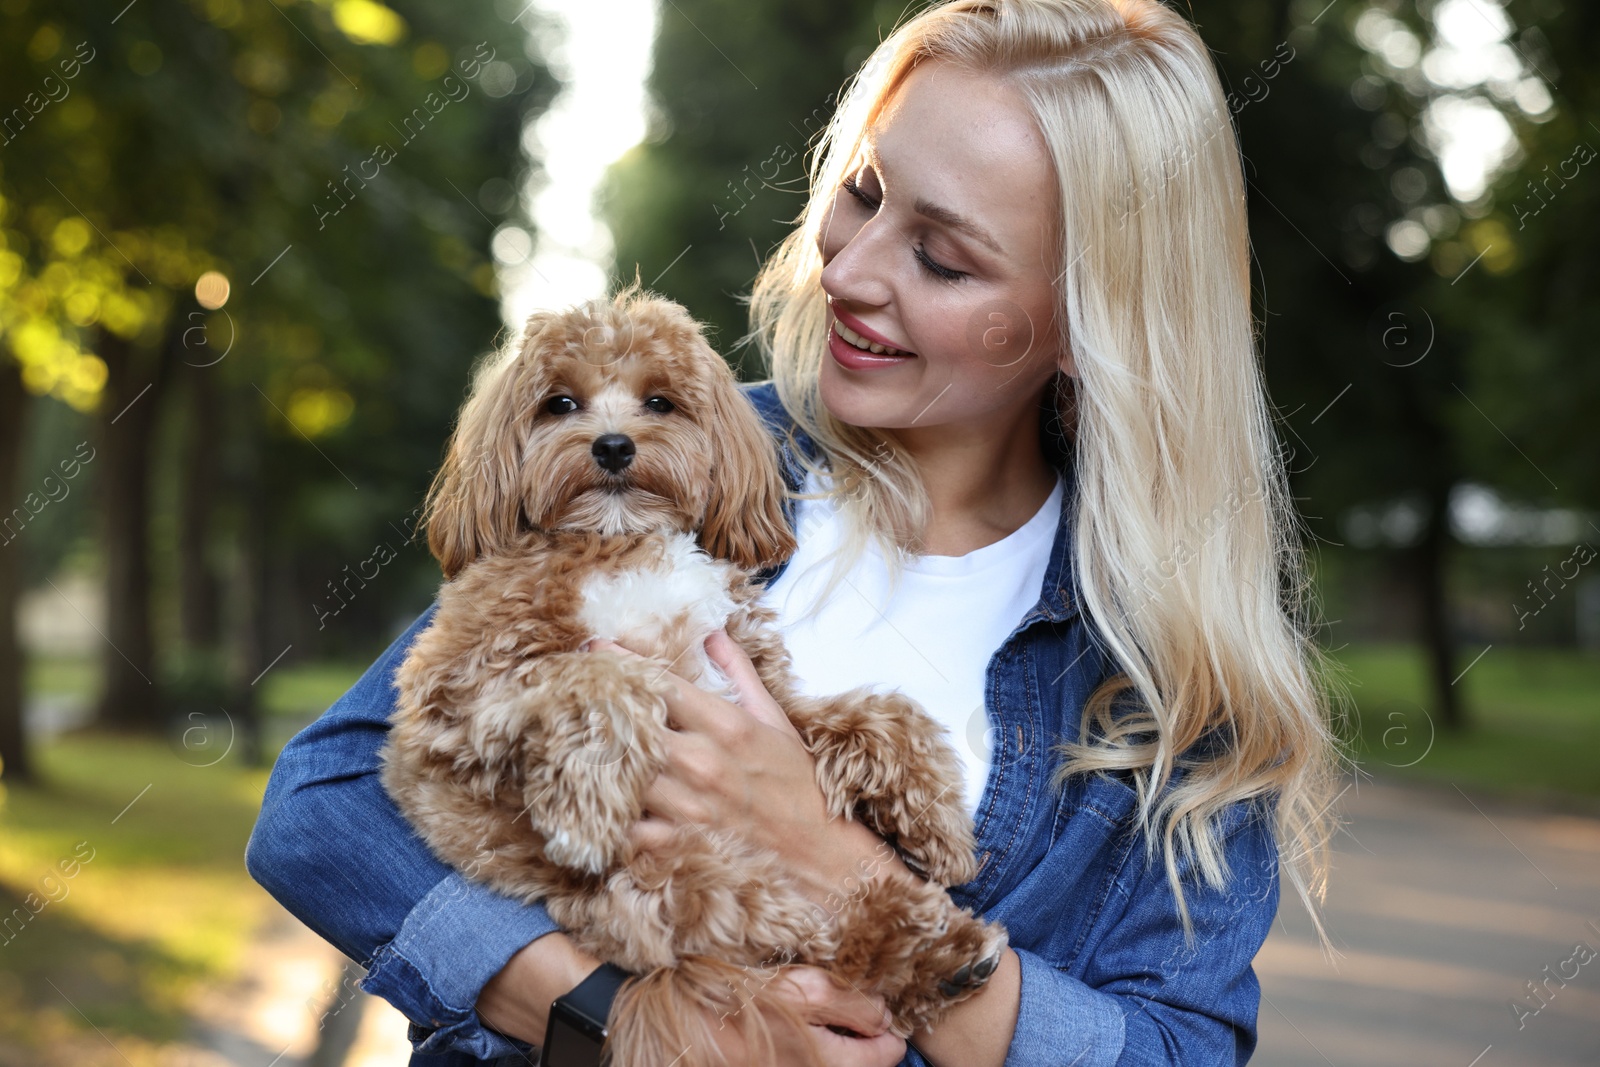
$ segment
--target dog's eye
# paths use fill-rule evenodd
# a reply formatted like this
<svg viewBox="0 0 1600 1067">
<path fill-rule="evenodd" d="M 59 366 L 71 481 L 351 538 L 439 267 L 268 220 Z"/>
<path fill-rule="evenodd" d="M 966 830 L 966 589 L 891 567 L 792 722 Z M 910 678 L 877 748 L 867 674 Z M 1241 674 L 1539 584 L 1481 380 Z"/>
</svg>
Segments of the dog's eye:
<svg viewBox="0 0 1600 1067">
<path fill-rule="evenodd" d="M 573 398 L 568 396 L 556 396 L 547 401 L 545 407 L 547 412 L 553 415 L 563 415 L 577 411 L 579 406 Z"/>
<path fill-rule="evenodd" d="M 659 413 L 668 413 L 675 410 L 675 406 L 671 401 L 664 397 L 660 396 L 652 396 L 645 401 L 645 407 L 652 411 Z"/>
</svg>

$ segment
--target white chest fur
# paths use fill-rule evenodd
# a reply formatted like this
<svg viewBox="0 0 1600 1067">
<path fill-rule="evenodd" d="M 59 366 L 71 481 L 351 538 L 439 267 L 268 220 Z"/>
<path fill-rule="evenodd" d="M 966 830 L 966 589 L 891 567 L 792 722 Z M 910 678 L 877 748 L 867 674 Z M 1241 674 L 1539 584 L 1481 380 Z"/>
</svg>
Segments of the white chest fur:
<svg viewBox="0 0 1600 1067">
<path fill-rule="evenodd" d="M 664 534 L 664 554 L 646 566 L 627 570 L 602 569 L 583 582 L 581 589 L 583 604 L 578 618 L 592 636 L 612 640 L 642 654 L 653 655 L 673 663 L 672 671 L 711 690 L 726 689 L 726 679 L 704 653 L 703 639 L 724 625 L 736 606 L 728 591 L 729 566 L 708 556 L 687 533 Z"/>
</svg>

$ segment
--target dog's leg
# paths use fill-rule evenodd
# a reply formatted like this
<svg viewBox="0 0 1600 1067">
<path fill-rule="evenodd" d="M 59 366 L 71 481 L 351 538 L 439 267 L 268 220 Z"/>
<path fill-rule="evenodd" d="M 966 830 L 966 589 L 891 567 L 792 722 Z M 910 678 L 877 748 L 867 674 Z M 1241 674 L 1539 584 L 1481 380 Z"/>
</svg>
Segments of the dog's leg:
<svg viewBox="0 0 1600 1067">
<path fill-rule="evenodd" d="M 767 609 L 748 605 L 728 619 L 727 632 L 745 649 L 769 693 L 782 705 L 817 761 L 817 775 L 832 815 L 861 818 L 880 833 L 893 836 L 902 852 L 914 859 L 938 884 L 958 886 L 976 875 L 972 822 L 965 809 L 960 766 L 941 727 L 913 701 L 898 692 L 853 691 L 824 699 L 802 697 L 795 686 L 788 656 Z"/>
<path fill-rule="evenodd" d="M 894 839 L 901 852 L 919 864 L 932 880 L 943 885 L 962 885 L 976 874 L 972 820 L 965 807 L 960 767 L 942 728 L 915 703 L 900 693 L 856 690 L 835 697 L 798 701 L 793 715 L 810 751 L 817 757 L 817 775 L 834 815 L 858 816 L 878 832 Z"/>
<path fill-rule="evenodd" d="M 545 857 L 559 865 L 598 875 L 614 865 L 624 854 L 628 827 L 642 816 L 642 795 L 664 764 L 665 696 L 668 686 L 663 669 L 655 663 L 602 652 L 552 654 L 539 660 L 535 683 L 520 696 L 539 732 L 524 742 L 523 798 L 534 828 L 545 838 Z"/>
<path fill-rule="evenodd" d="M 898 873 L 867 883 L 847 901 L 839 917 L 839 947 L 829 972 L 863 993 L 883 996 L 897 1032 L 905 1037 L 940 1018 L 949 1007 L 976 992 L 994 972 L 1008 940 L 1004 929 L 956 906 L 940 886 Z"/>
<path fill-rule="evenodd" d="M 964 806 L 960 766 L 940 726 L 903 694 L 857 691 L 822 700 L 801 697 L 794 683 L 789 659 L 765 609 L 751 607 L 736 613 L 728 622 L 728 633 L 745 649 L 769 693 L 783 706 L 817 760 L 819 779 L 832 814 L 851 818 L 858 812 L 881 833 L 896 836 L 900 849 L 930 873 L 930 883 L 899 873 L 845 887 L 839 900 L 829 899 L 837 948 L 825 967 L 860 991 L 884 995 L 899 1033 L 909 1035 L 982 986 L 995 971 L 1007 939 L 1003 929 L 955 906 L 941 886 L 964 883 L 976 874 L 972 824 Z"/>
<path fill-rule="evenodd" d="M 554 896 L 547 900 L 552 918 L 578 938 L 582 949 L 637 973 L 668 965 L 685 956 L 714 957 L 736 965 L 827 961 L 837 949 L 834 913 L 797 893 L 790 872 L 770 851 L 752 847 L 729 833 L 684 825 L 668 845 L 635 853 L 590 894 L 574 898 Z"/>
</svg>

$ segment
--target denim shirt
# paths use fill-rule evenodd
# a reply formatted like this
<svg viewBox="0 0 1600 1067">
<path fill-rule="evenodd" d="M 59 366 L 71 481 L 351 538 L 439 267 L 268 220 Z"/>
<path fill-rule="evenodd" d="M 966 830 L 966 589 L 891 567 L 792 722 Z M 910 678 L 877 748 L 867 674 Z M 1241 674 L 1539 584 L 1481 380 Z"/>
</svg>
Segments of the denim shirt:
<svg viewBox="0 0 1600 1067">
<path fill-rule="evenodd" d="M 1077 735 L 1084 700 L 1114 669 L 1079 608 L 1071 556 L 1075 490 L 1070 452 L 1047 415 L 1042 422 L 1048 455 L 1067 480 L 1061 514 L 1040 598 L 993 655 L 986 671 L 986 700 L 993 742 L 989 775 L 975 818 L 980 871 L 971 883 L 951 889 L 954 900 L 1005 926 L 1021 963 L 1020 1007 L 1005 1067 L 1245 1063 L 1255 1048 L 1259 987 L 1251 965 L 1276 913 L 1279 886 L 1269 804 L 1240 803 L 1227 810 L 1219 829 L 1231 875 L 1223 890 L 1207 888 L 1180 866 L 1194 933 L 1186 939 L 1159 852 L 1151 860 L 1136 821 L 1136 795 L 1131 783 L 1109 775 L 1077 775 L 1055 789 L 1053 742 Z M 362 988 L 389 1001 L 412 1021 L 413 1067 L 530 1063 L 527 1047 L 485 1027 L 473 1009 L 482 988 L 522 946 L 557 928 L 541 905 L 525 906 L 469 880 L 434 858 L 378 783 L 379 755 L 398 696 L 392 679 L 411 642 L 432 618 L 430 606 L 341 699 L 286 746 L 274 768 L 245 860 L 252 876 L 303 922 L 368 970 Z M 780 443 L 787 482 L 798 489 L 802 473 L 794 450 L 812 447 L 792 426 L 769 382 L 745 390 Z M 926 1067 L 928 1061 L 911 1048 L 902 1065 Z"/>
</svg>

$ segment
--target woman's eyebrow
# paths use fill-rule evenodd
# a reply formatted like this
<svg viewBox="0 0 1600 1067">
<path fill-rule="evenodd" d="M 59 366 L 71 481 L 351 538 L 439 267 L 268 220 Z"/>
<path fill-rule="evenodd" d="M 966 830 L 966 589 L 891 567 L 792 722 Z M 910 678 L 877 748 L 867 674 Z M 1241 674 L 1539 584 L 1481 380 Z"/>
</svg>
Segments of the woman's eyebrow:
<svg viewBox="0 0 1600 1067">
<path fill-rule="evenodd" d="M 913 210 L 924 217 L 937 222 L 974 239 L 999 255 L 1005 254 L 998 242 L 984 229 L 973 221 L 951 209 L 936 205 L 925 199 L 918 198 L 913 205 Z M 876 127 L 868 130 L 862 142 L 861 150 L 869 162 L 875 165 L 881 174 L 888 169 L 876 143 Z"/>
<path fill-rule="evenodd" d="M 947 226 L 972 238 L 985 245 L 997 254 L 1004 254 L 1002 249 L 989 233 L 972 221 L 950 209 L 933 204 L 924 199 L 918 199 L 913 206 L 916 213 Z"/>
</svg>

